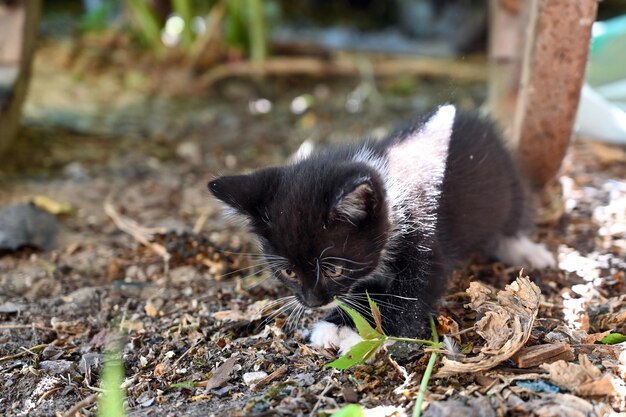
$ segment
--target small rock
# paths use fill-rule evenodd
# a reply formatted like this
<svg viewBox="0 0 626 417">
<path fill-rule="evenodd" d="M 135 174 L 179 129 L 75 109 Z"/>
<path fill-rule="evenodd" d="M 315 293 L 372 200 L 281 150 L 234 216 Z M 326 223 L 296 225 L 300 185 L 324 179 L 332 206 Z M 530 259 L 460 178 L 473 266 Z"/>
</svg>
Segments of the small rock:
<svg viewBox="0 0 626 417">
<path fill-rule="evenodd" d="M 252 372 L 244 373 L 242 377 L 245 384 L 249 386 L 251 386 L 255 384 L 262 379 L 268 376 L 269 375 L 265 372 L 261 371 L 257 372 Z"/>
<path fill-rule="evenodd" d="M 90 352 L 83 355 L 80 360 L 78 366 L 79 370 L 83 375 L 89 372 L 98 372 L 103 362 L 104 358 L 102 354 L 94 352 Z"/>
<path fill-rule="evenodd" d="M 6 302 L 0 305 L 0 314 L 11 314 L 18 313 L 20 312 L 20 308 L 17 304 L 10 302 Z"/>
<path fill-rule="evenodd" d="M 51 360 L 56 360 L 61 357 L 64 351 L 61 349 L 51 344 L 50 344 L 42 351 L 42 355 L 44 359 Z"/>
<path fill-rule="evenodd" d="M 214 390 L 213 393 L 220 398 L 224 397 L 224 396 L 228 395 L 229 392 L 235 388 L 233 385 L 228 385 L 224 387 L 219 389 Z"/>
<path fill-rule="evenodd" d="M 347 386 L 348 387 L 344 387 L 342 392 L 344 397 L 345 401 L 349 403 L 358 403 L 358 399 L 359 399 L 357 394 L 353 387 Z"/>
<path fill-rule="evenodd" d="M 56 218 L 47 212 L 32 204 L 12 204 L 0 210 L 0 250 L 14 251 L 20 248 L 29 246 L 46 250 L 50 250 L 54 248 L 58 229 L 58 224 Z"/>
<path fill-rule="evenodd" d="M 176 155 L 193 165 L 197 165 L 201 164 L 203 159 L 201 150 L 199 144 L 195 142 L 188 141 L 180 144 L 176 149 Z"/>
<path fill-rule="evenodd" d="M 313 375 L 309 373 L 299 373 L 292 378 L 294 382 L 296 382 L 297 385 L 301 387 L 313 385 L 315 383 L 315 379 Z"/>
<path fill-rule="evenodd" d="M 75 364 L 73 362 L 64 360 L 46 360 L 48 361 L 43 361 L 39 363 L 40 368 L 52 374 L 57 375 L 66 374 L 70 372 L 75 368 Z"/>
</svg>

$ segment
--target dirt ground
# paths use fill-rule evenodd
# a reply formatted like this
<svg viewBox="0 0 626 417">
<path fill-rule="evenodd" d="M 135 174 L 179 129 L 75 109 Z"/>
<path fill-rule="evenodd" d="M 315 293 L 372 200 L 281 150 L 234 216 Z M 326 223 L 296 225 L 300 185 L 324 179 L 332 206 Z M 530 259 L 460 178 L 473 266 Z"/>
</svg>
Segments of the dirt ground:
<svg viewBox="0 0 626 417">
<path fill-rule="evenodd" d="M 45 253 L 26 249 L 0 256 L 0 416 L 64 416 L 82 401 L 79 415 L 94 416 L 104 350 L 117 341 L 122 344 L 128 416 L 268 416 L 327 415 L 349 402 L 357 402 L 383 416 L 410 414 L 428 356 L 419 349 L 395 349 L 391 355 L 381 353 L 374 362 L 343 372 L 323 368 L 337 353 L 312 349 L 306 345 L 306 328 L 318 317 L 307 313 L 291 332 L 282 328 L 287 316 L 269 320 L 262 306 L 287 294 L 250 259 L 255 247 L 249 236 L 237 226 L 226 222 L 205 188 L 211 176 L 282 162 L 306 138 L 324 144 L 366 135 L 378 136 L 436 103 L 452 101 L 464 107 L 475 107 L 484 97 L 484 86 L 429 79 L 381 81 L 376 92 L 362 101 L 363 83 L 354 79 L 327 80 L 299 79 L 225 81 L 210 91 L 195 91 L 187 85 L 182 94 L 154 94 L 155 82 L 170 91 L 191 82 L 175 69 L 160 77 L 139 66 L 126 71 L 90 67 L 92 60 L 74 58 L 68 45 L 46 45 L 39 51 L 30 97 L 25 110 L 26 125 L 14 147 L 0 161 L 0 207 L 42 195 L 67 207 L 56 217 L 61 225 L 56 249 Z M 606 330 L 626 334 L 626 149 L 578 140 L 572 145 L 560 178 L 563 197 L 558 220 L 537 228 L 535 236 L 558 255 L 559 270 L 527 271 L 542 293 L 537 318 L 526 346 L 562 346 L 557 359 L 564 359 L 560 374 L 540 363 L 525 368 L 511 358 L 491 370 L 431 379 L 426 399 L 428 416 L 602 416 L 625 411 L 625 346 L 594 344 Z M 440 313 L 463 329 L 473 327 L 477 313 L 465 307 L 469 282 L 480 281 L 498 290 L 518 276 L 520 269 L 476 257 L 455 274 Z M 464 354 L 475 352 L 484 341 L 473 331 L 461 333 L 457 341 Z M 119 221 L 136 221 L 135 231 L 149 237 L 148 247 L 121 229 Z M 171 256 L 167 265 L 157 251 L 162 248 Z M 252 385 L 253 371 L 266 378 Z M 297 104 L 307 103 L 309 108 L 301 113 Z"/>
</svg>

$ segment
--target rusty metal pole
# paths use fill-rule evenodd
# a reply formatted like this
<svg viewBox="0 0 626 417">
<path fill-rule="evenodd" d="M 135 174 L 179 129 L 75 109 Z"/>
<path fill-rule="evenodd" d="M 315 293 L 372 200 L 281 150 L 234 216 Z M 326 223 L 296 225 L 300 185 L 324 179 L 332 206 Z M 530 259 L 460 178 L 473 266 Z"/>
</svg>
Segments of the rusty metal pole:
<svg viewBox="0 0 626 417">
<path fill-rule="evenodd" d="M 522 168 L 535 187 L 541 189 L 554 178 L 560 167 L 571 137 L 585 72 L 592 26 L 596 16 L 597 8 L 597 0 L 530 0 L 523 3 L 529 10 L 523 15 L 528 16 L 526 24 L 525 45 L 520 78 L 519 91 L 512 131 L 512 141 L 516 143 Z"/>
</svg>

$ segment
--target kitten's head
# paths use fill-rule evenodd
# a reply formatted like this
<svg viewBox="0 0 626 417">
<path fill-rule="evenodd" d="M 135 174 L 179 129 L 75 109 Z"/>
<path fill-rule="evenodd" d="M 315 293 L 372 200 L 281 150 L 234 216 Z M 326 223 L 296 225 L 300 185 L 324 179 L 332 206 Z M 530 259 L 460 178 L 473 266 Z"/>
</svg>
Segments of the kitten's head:
<svg viewBox="0 0 626 417">
<path fill-rule="evenodd" d="M 384 185 L 379 174 L 365 164 L 352 162 L 338 162 L 328 155 L 318 155 L 287 166 L 262 169 L 248 175 L 226 176 L 216 178 L 208 184 L 209 190 L 219 199 L 249 219 L 252 229 L 259 237 L 264 251 L 276 277 L 293 291 L 301 303 L 310 307 L 323 306 L 333 301 L 333 297 L 347 293 L 358 282 L 377 268 L 391 229 Z"/>
</svg>

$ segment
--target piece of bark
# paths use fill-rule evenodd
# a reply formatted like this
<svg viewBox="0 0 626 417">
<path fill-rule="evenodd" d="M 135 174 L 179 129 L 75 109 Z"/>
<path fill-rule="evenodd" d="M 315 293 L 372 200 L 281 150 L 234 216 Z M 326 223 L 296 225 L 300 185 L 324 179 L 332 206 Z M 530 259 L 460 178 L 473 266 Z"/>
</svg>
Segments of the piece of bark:
<svg viewBox="0 0 626 417">
<path fill-rule="evenodd" d="M 557 343 L 553 344 L 548 344 L 531 346 L 523 349 L 516 353 L 513 358 L 516 364 L 520 368 L 531 368 L 546 363 L 551 363 L 560 360 L 564 360 L 568 361 L 574 359 L 574 355 L 569 344 L 563 343 Z"/>
</svg>

